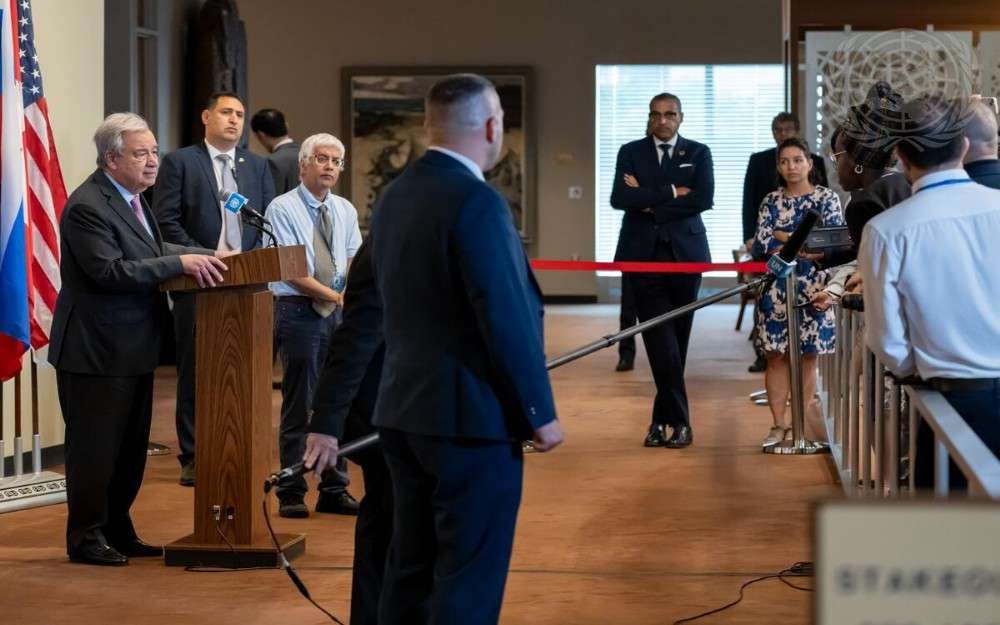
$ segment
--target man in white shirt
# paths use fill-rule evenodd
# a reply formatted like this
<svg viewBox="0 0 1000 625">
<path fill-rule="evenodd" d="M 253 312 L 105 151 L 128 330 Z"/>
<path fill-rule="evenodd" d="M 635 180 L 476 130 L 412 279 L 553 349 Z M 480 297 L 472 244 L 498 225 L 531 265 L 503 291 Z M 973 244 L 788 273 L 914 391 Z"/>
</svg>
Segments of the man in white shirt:
<svg viewBox="0 0 1000 625">
<path fill-rule="evenodd" d="M 349 201 L 331 193 L 345 165 L 345 150 L 341 141 L 332 135 L 322 133 L 306 138 L 299 152 L 300 183 L 296 188 L 275 198 L 265 211 L 278 245 L 304 245 L 306 250 L 308 277 L 270 284 L 275 297 L 275 332 L 283 369 L 281 421 L 279 446 L 282 468 L 301 462 L 304 453 L 312 400 L 331 336 L 339 321 L 348 266 L 362 243 L 356 209 Z M 358 504 L 347 492 L 346 464 L 341 458 L 337 471 L 329 470 L 323 473 L 316 511 L 357 515 Z M 279 515 L 298 519 L 309 515 L 303 499 L 308 485 L 300 475 L 278 485 Z"/>
<path fill-rule="evenodd" d="M 961 165 L 970 144 L 960 125 L 965 104 L 924 99 L 906 107 L 911 134 L 898 138 L 896 151 L 907 179 L 913 184 L 913 196 L 870 220 L 865 228 L 858 258 L 865 288 L 866 339 L 869 346 L 897 377 L 917 375 L 942 394 L 993 452 L 1000 455 L 1000 318 L 996 306 L 1000 285 L 1000 192 L 973 182 Z M 930 486 L 931 459 L 928 431 L 918 435 L 917 484 Z"/>
</svg>

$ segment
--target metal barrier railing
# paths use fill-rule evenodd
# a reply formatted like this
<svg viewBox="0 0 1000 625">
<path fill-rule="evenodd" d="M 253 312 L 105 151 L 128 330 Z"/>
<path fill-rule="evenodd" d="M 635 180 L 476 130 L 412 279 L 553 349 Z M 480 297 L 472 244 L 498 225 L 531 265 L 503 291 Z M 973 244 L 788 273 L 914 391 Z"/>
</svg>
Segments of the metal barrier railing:
<svg viewBox="0 0 1000 625">
<path fill-rule="evenodd" d="M 934 433 L 934 491 L 938 497 L 947 497 L 949 492 L 949 460 L 953 461 L 968 481 L 970 495 L 1000 499 L 1000 462 L 940 393 L 896 379 L 864 343 L 861 311 L 837 307 L 837 345 L 835 353 L 820 357 L 820 404 L 832 455 L 846 494 L 853 497 L 890 498 L 916 494 L 915 471 L 917 456 L 917 433 L 921 422 L 926 422 Z"/>
</svg>

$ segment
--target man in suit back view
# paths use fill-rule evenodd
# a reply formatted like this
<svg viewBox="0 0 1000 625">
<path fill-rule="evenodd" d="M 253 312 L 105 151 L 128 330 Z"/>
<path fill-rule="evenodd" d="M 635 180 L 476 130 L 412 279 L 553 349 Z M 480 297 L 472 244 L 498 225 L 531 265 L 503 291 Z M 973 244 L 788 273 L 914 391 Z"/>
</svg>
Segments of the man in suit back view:
<svg viewBox="0 0 1000 625">
<path fill-rule="evenodd" d="M 267 163 L 273 177 L 276 195 L 281 195 L 296 188 L 300 181 L 299 144 L 290 137 L 283 113 L 277 109 L 267 108 L 259 110 L 251 119 L 251 129 L 258 140 L 268 151 Z"/>
<path fill-rule="evenodd" d="M 243 131 L 244 106 L 235 93 L 221 92 L 210 96 L 201 117 L 205 127 L 205 141 L 174 151 L 163 158 L 157 183 L 154 189 L 153 209 L 165 241 L 185 246 L 206 248 L 228 252 L 246 251 L 260 246 L 261 237 L 258 231 L 241 223 L 239 215 L 224 209 L 220 197 L 221 191 L 235 191 L 248 198 L 249 205 L 262 213 L 274 196 L 274 184 L 265 160 L 237 146 Z M 180 484 L 194 486 L 195 420 L 195 381 L 194 298 L 192 294 L 172 294 L 178 371 L 176 413 L 175 417 L 180 453 L 178 457 L 182 466 Z"/>
<path fill-rule="evenodd" d="M 523 467 L 521 440 L 533 438 L 537 451 L 548 451 L 562 441 L 544 358 L 541 298 L 505 200 L 484 181 L 483 171 L 495 165 L 501 153 L 504 115 L 493 84 L 480 76 L 464 74 L 444 78 L 431 88 L 426 99 L 426 121 L 430 142 L 427 153 L 410 165 L 386 190 L 376 205 L 371 231 L 372 261 L 382 304 L 386 351 L 382 380 L 374 417 L 393 484 L 394 502 L 393 534 L 379 608 L 380 625 L 495 625 L 499 616 L 520 499 Z"/>
</svg>

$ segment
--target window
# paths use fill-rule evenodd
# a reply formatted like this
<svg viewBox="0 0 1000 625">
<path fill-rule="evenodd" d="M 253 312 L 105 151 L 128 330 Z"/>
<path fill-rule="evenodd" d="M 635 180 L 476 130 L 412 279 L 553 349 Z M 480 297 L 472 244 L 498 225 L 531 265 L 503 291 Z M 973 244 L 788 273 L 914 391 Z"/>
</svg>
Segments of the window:
<svg viewBox="0 0 1000 625">
<path fill-rule="evenodd" d="M 596 155 L 595 258 L 599 261 L 613 260 L 623 212 L 610 207 L 610 196 L 618 150 L 622 144 L 642 137 L 645 131 L 651 97 L 666 90 L 681 98 L 685 118 L 680 130 L 681 136 L 704 143 L 711 149 L 714 163 L 715 193 L 713 210 L 701 213 L 707 229 L 712 257 L 714 262 L 731 262 L 731 251 L 742 244 L 742 200 L 743 182 L 750 153 L 774 147 L 770 124 L 774 116 L 784 109 L 784 78 L 782 65 L 599 65 L 596 69 Z"/>
</svg>

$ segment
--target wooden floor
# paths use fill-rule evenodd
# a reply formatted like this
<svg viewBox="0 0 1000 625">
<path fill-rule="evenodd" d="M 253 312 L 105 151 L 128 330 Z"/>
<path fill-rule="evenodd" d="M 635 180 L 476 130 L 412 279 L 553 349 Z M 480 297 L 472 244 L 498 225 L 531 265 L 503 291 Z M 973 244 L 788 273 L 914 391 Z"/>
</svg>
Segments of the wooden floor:
<svg viewBox="0 0 1000 625">
<path fill-rule="evenodd" d="M 501 622 L 507 625 L 663 625 L 733 600 L 743 580 L 781 569 L 798 560 L 811 560 L 810 523 L 812 502 L 838 493 L 826 457 L 765 457 L 758 446 L 770 423 L 767 409 L 750 404 L 746 396 L 762 386 L 762 376 L 745 372 L 753 356 L 744 334 L 734 333 L 735 306 L 716 306 L 697 314 L 688 369 L 688 386 L 696 442 L 687 450 L 645 449 L 640 445 L 649 420 L 653 383 L 641 348 L 635 372 L 613 373 L 617 353 L 609 349 L 552 372 L 552 381 L 568 441 L 553 454 L 527 456 L 524 495 Z M 123 568 L 96 568 L 68 563 L 64 549 L 64 505 L 0 515 L 0 622 L 7 624 L 185 624 L 189 623 L 312 624 L 327 622 L 279 571 L 197 573 L 164 567 L 160 561 L 138 560 Z M 346 621 L 348 615 L 353 519 L 315 514 L 307 520 L 274 519 L 275 529 L 307 533 L 307 554 L 296 563 L 314 598 Z M 178 466 L 173 456 L 151 458 L 133 516 L 140 533 L 149 542 L 168 542 L 190 532 L 193 490 L 177 486 Z M 704 619 L 702 623 L 810 623 L 810 595 L 769 580 L 750 588 L 743 603 L 726 613 Z M 608 306 L 551 306 L 546 321 L 550 358 L 616 329 L 618 309 Z M 173 375 L 162 370 L 157 385 L 152 439 L 173 445 Z"/>
</svg>

